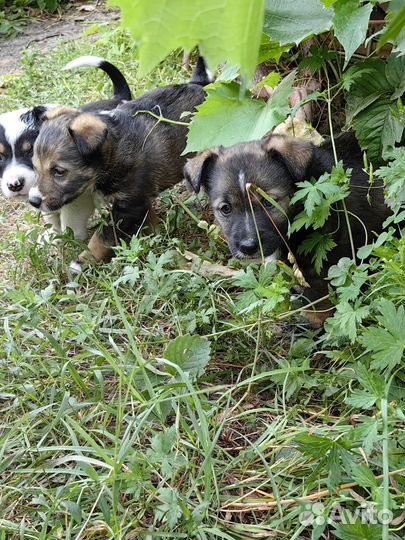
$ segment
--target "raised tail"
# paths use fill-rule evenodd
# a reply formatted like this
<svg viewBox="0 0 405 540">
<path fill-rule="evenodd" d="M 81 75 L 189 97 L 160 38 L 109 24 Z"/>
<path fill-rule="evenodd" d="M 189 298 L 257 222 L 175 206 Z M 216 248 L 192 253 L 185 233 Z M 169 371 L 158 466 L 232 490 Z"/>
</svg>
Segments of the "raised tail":
<svg viewBox="0 0 405 540">
<path fill-rule="evenodd" d="M 207 85 L 213 82 L 214 78 L 212 74 L 208 68 L 205 59 L 201 56 L 199 56 L 195 67 L 193 71 L 192 76 L 190 82 L 196 84 L 203 86 Z"/>
<path fill-rule="evenodd" d="M 68 63 L 62 70 L 68 70 L 81 67 L 96 67 L 104 71 L 110 78 L 113 84 L 114 94 L 115 99 L 128 101 L 132 100 L 132 95 L 128 84 L 124 76 L 119 69 L 109 62 L 100 57 L 92 56 L 82 56 Z"/>
</svg>

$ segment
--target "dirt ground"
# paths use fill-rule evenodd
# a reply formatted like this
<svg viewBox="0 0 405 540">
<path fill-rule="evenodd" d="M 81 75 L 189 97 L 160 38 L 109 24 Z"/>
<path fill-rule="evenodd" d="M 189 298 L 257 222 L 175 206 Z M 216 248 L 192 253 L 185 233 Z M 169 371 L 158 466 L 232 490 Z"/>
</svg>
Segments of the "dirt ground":
<svg viewBox="0 0 405 540">
<path fill-rule="evenodd" d="M 75 1 L 61 14 L 55 15 L 38 14 L 38 18 L 31 18 L 23 32 L 12 39 L 0 39 L 0 76 L 7 74 L 14 74 L 19 72 L 21 68 L 21 55 L 23 50 L 34 44 L 43 52 L 52 49 L 61 41 L 67 41 L 75 39 L 83 33 L 88 26 L 96 22 L 105 21 L 116 21 L 119 17 L 119 10 L 107 8 L 106 3 L 98 1 Z"/>
</svg>

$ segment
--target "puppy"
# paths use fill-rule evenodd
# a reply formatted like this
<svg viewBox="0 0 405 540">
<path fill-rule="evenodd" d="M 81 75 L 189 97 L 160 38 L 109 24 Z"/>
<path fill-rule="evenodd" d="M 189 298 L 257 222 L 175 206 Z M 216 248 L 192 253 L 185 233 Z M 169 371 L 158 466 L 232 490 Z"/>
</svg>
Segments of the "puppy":
<svg viewBox="0 0 405 540">
<path fill-rule="evenodd" d="M 351 248 L 348 228 L 343 213 L 333 211 L 322 230 L 325 234 L 332 233 L 336 246 L 330 253 L 321 273 L 317 274 L 309 258 L 299 254 L 298 247 L 313 231 L 303 229 L 287 238 L 288 224 L 304 208 L 298 204 L 291 206 L 290 202 L 297 188 L 297 182 L 313 178 L 318 179 L 324 172 L 330 172 L 334 164 L 332 146 L 330 141 L 319 148 L 308 141 L 281 135 L 271 135 L 260 141 L 239 144 L 229 148 L 215 148 L 204 152 L 187 162 L 184 172 L 185 178 L 197 193 L 202 186 L 207 193 L 214 215 L 228 241 L 231 253 L 239 259 L 261 257 L 260 246 L 256 229 L 257 225 L 264 257 L 276 259 L 287 255 L 287 243 L 310 287 L 306 295 L 311 302 L 328 294 L 326 278 L 329 266 L 336 264 L 341 257 L 351 257 Z M 373 232 L 380 232 L 384 221 L 391 212 L 384 202 L 383 189 L 372 189 L 371 202 L 367 201 L 369 177 L 362 169 L 363 161 L 362 152 L 354 136 L 351 132 L 336 139 L 338 159 L 343 160 L 345 168 L 352 168 L 351 193 L 345 200 L 349 216 L 356 215 L 361 221 L 351 216 L 350 223 L 355 247 L 360 247 L 366 242 L 365 225 L 369 240 Z M 253 217 L 246 187 L 247 183 L 258 186 L 275 200 L 284 212 L 259 196 L 260 202 L 252 192 L 250 199 L 255 216 L 256 226 Z M 314 323 L 320 324 L 332 313 L 330 302 L 323 302 L 316 307 L 323 312 Z M 373 185 L 382 187 L 378 180 Z"/>
<path fill-rule="evenodd" d="M 31 188 L 35 194 L 36 176 L 32 163 L 33 147 L 46 113 L 56 107 L 56 105 L 43 105 L 4 113 L 0 115 L 0 168 L 1 190 L 6 198 L 20 197 L 27 198 Z M 110 110 L 126 100 L 131 100 L 131 91 L 122 73 L 113 65 L 101 58 L 86 56 L 77 59 L 69 63 L 64 69 L 72 69 L 78 67 L 98 67 L 110 76 L 114 89 L 114 96 L 110 99 L 88 104 L 81 108 L 85 111 Z M 76 238 L 83 240 L 87 239 L 87 222 L 94 210 L 94 204 L 91 198 L 87 195 L 79 199 L 72 207 L 67 206 L 60 213 L 48 214 L 44 216 L 46 222 L 51 224 L 54 232 L 59 232 L 69 227 L 73 229 Z"/>
<path fill-rule="evenodd" d="M 205 70 L 204 62 L 200 60 L 190 83 L 168 86 L 154 90 L 135 100 L 121 105 L 111 112 L 92 113 L 62 108 L 49 112 L 35 145 L 33 161 L 38 175 L 39 195 L 30 198 L 31 204 L 45 211 L 55 211 L 74 201 L 83 194 L 97 192 L 112 201 L 112 225 L 104 229 L 102 239 L 95 233 L 90 241 L 87 251 L 82 253 L 73 269 L 79 271 L 83 262 L 90 258 L 100 261 L 109 259 L 112 253 L 111 249 L 119 240 L 137 232 L 147 217 L 152 217 L 152 201 L 159 192 L 181 181 L 186 156 L 181 156 L 186 144 L 187 131 L 182 113 L 191 112 L 206 98 L 203 86 L 211 80 Z M 156 115 L 160 115 L 174 123 L 156 120 Z"/>
</svg>

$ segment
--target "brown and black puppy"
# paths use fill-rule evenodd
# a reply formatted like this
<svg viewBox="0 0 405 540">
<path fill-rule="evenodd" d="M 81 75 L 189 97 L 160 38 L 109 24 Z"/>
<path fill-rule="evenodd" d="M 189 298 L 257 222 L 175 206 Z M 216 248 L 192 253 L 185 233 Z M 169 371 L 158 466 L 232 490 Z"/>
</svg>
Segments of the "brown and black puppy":
<svg viewBox="0 0 405 540">
<path fill-rule="evenodd" d="M 192 83 L 168 86 L 152 91 L 137 99 L 119 106 L 114 111 L 99 113 L 88 113 L 73 109 L 59 108 L 49 113 L 35 145 L 33 161 L 38 175 L 39 200 L 34 201 L 35 205 L 50 211 L 56 210 L 73 201 L 86 191 L 96 191 L 112 200 L 112 211 L 113 225 L 104 229 L 102 239 L 95 234 L 91 239 L 87 251 L 80 255 L 78 264 L 90 257 L 101 260 L 111 257 L 111 247 L 117 244 L 120 238 L 136 233 L 152 210 L 151 203 L 159 192 L 181 181 L 186 156 L 181 156 L 186 144 L 187 129 L 182 118 L 183 112 L 192 112 L 205 99 L 205 92 L 202 87 L 208 80 L 201 80 L 196 73 L 194 77 L 198 84 Z M 159 121 L 151 115 L 144 111 L 149 111 L 180 124 Z"/>
<path fill-rule="evenodd" d="M 239 259 L 261 257 L 256 225 L 258 229 L 264 256 L 273 260 L 287 255 L 286 242 L 294 255 L 310 288 L 305 294 L 312 302 L 326 295 L 328 291 L 326 277 L 329 266 L 336 264 L 341 257 L 351 257 L 351 248 L 347 225 L 343 213 L 333 211 L 322 230 L 325 234 L 333 233 L 336 246 L 330 253 L 320 276 L 316 273 L 309 257 L 298 254 L 298 247 L 314 230 L 304 230 L 287 237 L 288 221 L 282 212 L 263 198 L 260 202 L 252 190 L 250 198 L 255 215 L 256 227 L 253 218 L 245 184 L 252 184 L 259 187 L 274 199 L 285 211 L 290 221 L 303 209 L 302 205 L 289 205 L 297 187 L 297 182 L 313 178 L 318 179 L 324 172 L 330 172 L 335 162 L 330 141 L 319 148 L 308 141 L 281 135 L 271 135 L 260 141 L 239 144 L 229 148 L 216 148 L 206 151 L 187 162 L 184 173 L 186 178 L 197 193 L 202 186 L 207 193 L 216 219 L 225 234 L 232 254 Z M 363 156 L 354 135 L 350 133 L 336 139 L 338 159 L 343 160 L 345 168 L 352 168 L 351 192 L 346 201 L 355 246 L 359 247 L 366 243 L 365 228 L 369 239 L 373 237 L 373 232 L 380 232 L 384 221 L 391 212 L 384 202 L 383 189 L 369 189 L 369 177 L 363 170 Z M 317 309 L 322 310 L 330 308 L 330 304 L 322 303 Z M 371 202 L 367 202 L 367 193 L 371 194 Z M 382 187 L 381 183 L 375 182 L 374 187 Z"/>
</svg>

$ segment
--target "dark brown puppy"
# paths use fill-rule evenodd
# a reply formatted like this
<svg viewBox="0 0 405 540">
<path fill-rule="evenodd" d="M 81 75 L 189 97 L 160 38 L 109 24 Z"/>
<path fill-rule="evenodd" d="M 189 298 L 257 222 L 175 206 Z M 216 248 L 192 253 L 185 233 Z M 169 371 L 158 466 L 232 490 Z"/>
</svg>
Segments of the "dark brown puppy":
<svg viewBox="0 0 405 540">
<path fill-rule="evenodd" d="M 318 179 L 324 172 L 330 172 L 335 162 L 330 141 L 318 149 L 310 142 L 281 135 L 271 135 L 260 141 L 236 145 L 230 148 L 216 148 L 208 150 L 188 161 L 185 167 L 185 176 L 197 193 L 202 185 L 207 193 L 215 216 L 227 239 L 232 254 L 239 259 L 261 256 L 260 246 L 246 190 L 246 183 L 257 185 L 274 199 L 286 212 L 290 221 L 304 208 L 300 204 L 290 206 L 290 201 L 297 189 L 296 183 L 313 178 Z M 260 203 L 254 195 L 251 198 L 264 256 L 275 259 L 287 254 L 285 239 L 295 257 L 310 287 L 305 293 L 311 302 L 327 295 L 327 283 L 325 279 L 329 266 L 336 264 L 341 257 L 351 257 L 351 248 L 347 224 L 342 213 L 333 211 L 322 230 L 325 234 L 333 233 L 336 246 L 330 253 L 320 276 L 316 273 L 309 257 L 298 254 L 298 246 L 314 231 L 310 229 L 300 231 L 287 238 L 288 221 L 281 211 L 263 198 Z M 371 203 L 367 201 L 369 175 L 364 174 L 362 153 L 353 134 L 347 134 L 336 139 L 338 159 L 343 160 L 345 168 L 352 168 L 351 193 L 346 200 L 347 210 L 359 218 L 351 217 L 350 222 L 355 247 L 360 247 L 366 242 L 365 227 L 370 241 L 374 232 L 380 232 L 384 221 L 391 212 L 384 202 L 382 189 L 371 189 Z M 332 304 L 324 302 L 315 309 L 327 310 Z M 331 311 L 325 311 L 323 319 L 330 315 Z M 373 186 L 382 186 L 377 180 Z"/>
<path fill-rule="evenodd" d="M 185 112 L 193 112 L 198 104 L 203 102 L 205 93 L 199 80 L 199 84 L 172 85 L 155 90 L 110 112 L 92 114 L 72 109 L 61 108 L 50 112 L 35 145 L 33 161 L 38 175 L 38 186 L 41 197 L 40 209 L 56 210 L 72 201 L 87 190 L 95 190 L 113 200 L 112 211 L 113 225 L 104 229 L 102 239 L 95 234 L 90 241 L 87 252 L 83 252 L 78 259 L 80 263 L 91 256 L 97 260 L 108 259 L 111 254 L 111 247 L 117 244 L 119 238 L 135 234 L 152 210 L 151 203 L 159 192 L 181 181 L 186 156 L 181 156 L 186 144 L 187 126 L 158 121 L 152 115 L 141 111 L 149 111 L 176 122 L 185 122 L 181 115 Z"/>
</svg>

